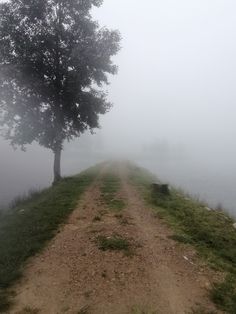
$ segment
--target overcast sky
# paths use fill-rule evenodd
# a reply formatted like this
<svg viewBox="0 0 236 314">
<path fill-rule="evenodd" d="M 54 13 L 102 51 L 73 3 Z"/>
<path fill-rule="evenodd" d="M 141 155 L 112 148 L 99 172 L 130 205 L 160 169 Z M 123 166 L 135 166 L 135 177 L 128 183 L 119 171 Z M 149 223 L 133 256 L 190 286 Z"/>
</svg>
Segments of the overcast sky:
<svg viewBox="0 0 236 314">
<path fill-rule="evenodd" d="M 213 146 L 216 151 L 218 146 L 230 146 L 226 148 L 234 151 L 234 141 L 236 133 L 235 121 L 236 79 L 236 2 L 232 0 L 202 0 L 198 1 L 184 0 L 147 1 L 123 0 L 106 0 L 102 8 L 96 11 L 97 18 L 104 24 L 119 29 L 123 37 L 122 50 L 116 59 L 120 69 L 118 77 L 112 79 L 112 84 L 110 88 L 110 96 L 115 105 L 114 110 L 104 118 L 104 133 L 112 135 L 120 144 L 125 145 L 125 141 L 119 142 L 120 136 L 137 141 L 145 141 L 156 136 L 162 138 L 166 138 L 173 142 L 191 143 L 191 146 Z"/>
<path fill-rule="evenodd" d="M 160 147 L 169 152 L 167 157 L 175 161 L 173 168 L 183 172 L 184 165 L 188 164 L 189 177 L 185 174 L 185 180 L 193 181 L 195 173 L 194 168 L 201 169 L 201 174 L 209 169 L 209 182 L 222 180 L 223 184 L 229 182 L 229 189 L 236 181 L 236 150 L 235 146 L 236 128 L 236 0 L 149 0 L 145 1 L 133 0 L 105 0 L 102 7 L 93 11 L 93 15 L 102 25 L 120 30 L 122 37 L 122 50 L 114 59 L 119 68 L 119 74 L 111 79 L 111 84 L 108 88 L 110 99 L 115 105 L 109 114 L 101 118 L 102 129 L 94 136 L 86 136 L 68 146 L 63 156 L 63 173 L 72 173 L 98 160 L 112 156 L 145 159 L 142 153 L 150 148 L 157 161 L 161 154 Z M 5 143 L 0 145 L 1 152 L 0 169 L 0 185 L 6 189 L 5 178 L 7 178 L 10 186 L 15 184 L 14 173 L 25 188 L 33 184 L 45 184 L 51 181 L 51 154 L 39 147 L 29 148 L 28 153 L 14 152 Z M 166 171 L 167 177 L 181 183 L 181 179 L 174 171 L 170 172 L 171 167 L 161 167 Z M 30 165 L 30 173 L 23 181 L 22 176 Z M 151 168 L 156 169 L 152 162 Z M 157 145 L 157 150 L 152 151 Z"/>
</svg>

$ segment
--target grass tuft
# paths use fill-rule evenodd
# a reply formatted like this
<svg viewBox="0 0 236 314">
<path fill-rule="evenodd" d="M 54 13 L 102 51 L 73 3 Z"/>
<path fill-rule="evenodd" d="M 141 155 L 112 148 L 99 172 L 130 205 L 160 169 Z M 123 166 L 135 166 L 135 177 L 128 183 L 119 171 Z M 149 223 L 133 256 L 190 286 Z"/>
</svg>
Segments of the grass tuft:
<svg viewBox="0 0 236 314">
<path fill-rule="evenodd" d="M 100 249 L 104 251 L 111 250 L 127 251 L 130 249 L 130 245 L 128 240 L 121 237 L 117 235 L 114 235 L 110 237 L 103 236 L 99 236 L 97 237 L 97 241 L 99 248 Z"/>
</svg>

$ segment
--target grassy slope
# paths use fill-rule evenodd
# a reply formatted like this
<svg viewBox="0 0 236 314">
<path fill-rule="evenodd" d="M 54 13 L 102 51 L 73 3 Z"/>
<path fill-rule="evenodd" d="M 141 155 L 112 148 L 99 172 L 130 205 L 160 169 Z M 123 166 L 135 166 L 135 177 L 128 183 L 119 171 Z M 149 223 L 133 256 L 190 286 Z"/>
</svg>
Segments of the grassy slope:
<svg viewBox="0 0 236 314">
<path fill-rule="evenodd" d="M 204 204 L 198 202 L 186 197 L 183 193 L 172 189 L 170 196 L 157 195 L 152 194 L 151 183 L 156 180 L 153 176 L 143 169 L 130 165 L 129 168 L 129 177 L 132 183 L 139 187 L 144 194 L 146 201 L 153 206 L 155 212 L 158 217 L 165 220 L 173 229 L 176 234 L 172 237 L 176 240 L 184 243 L 188 243 L 195 246 L 201 256 L 208 262 L 210 266 L 225 273 L 225 281 L 212 287 L 211 293 L 211 297 L 218 307 L 228 313 L 236 314 L 236 231 L 233 227 L 233 220 L 226 214 L 222 212 L 212 211 L 207 211 Z"/>
<path fill-rule="evenodd" d="M 0 312 L 8 308 L 10 295 L 9 288 L 21 275 L 22 267 L 27 259 L 40 251 L 45 245 L 55 234 L 59 227 L 66 219 L 75 207 L 80 197 L 86 188 L 94 179 L 98 172 L 98 168 L 94 167 L 83 173 L 77 176 L 63 179 L 60 183 L 54 186 L 34 195 L 27 200 L 21 201 L 16 204 L 14 208 L 10 210 L 6 213 L 1 215 L 0 220 L 0 308 Z"/>
</svg>

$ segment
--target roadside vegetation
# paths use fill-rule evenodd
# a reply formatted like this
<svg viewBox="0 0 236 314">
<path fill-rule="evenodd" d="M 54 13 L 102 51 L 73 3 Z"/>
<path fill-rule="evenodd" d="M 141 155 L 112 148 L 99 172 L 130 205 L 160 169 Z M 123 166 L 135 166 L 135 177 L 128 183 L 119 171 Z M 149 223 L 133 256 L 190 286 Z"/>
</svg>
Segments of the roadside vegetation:
<svg viewBox="0 0 236 314">
<path fill-rule="evenodd" d="M 151 183 L 158 180 L 145 170 L 129 164 L 129 175 L 130 181 L 140 189 L 148 203 L 153 206 L 156 216 L 168 223 L 172 228 L 174 232 L 173 239 L 180 242 L 190 244 L 194 246 L 202 257 L 206 260 L 211 267 L 225 274 L 225 280 L 220 283 L 216 283 L 212 288 L 210 294 L 212 299 L 219 308 L 227 313 L 236 314 L 236 231 L 233 225 L 234 221 L 223 211 L 210 210 L 206 205 L 202 203 L 189 198 L 179 191 L 172 189 L 170 195 L 164 195 L 160 193 L 153 193 Z"/>
<path fill-rule="evenodd" d="M 98 236 L 97 238 L 98 248 L 104 251 L 111 250 L 120 250 L 125 251 L 127 252 L 130 248 L 130 244 L 128 240 L 118 235 L 113 235 L 109 237 L 103 236 Z"/>
<path fill-rule="evenodd" d="M 102 199 L 106 205 L 111 211 L 118 212 L 122 211 L 125 207 L 125 202 L 121 199 L 117 197 L 117 194 L 120 189 L 121 185 L 120 178 L 114 174 L 110 173 L 106 174 L 102 179 L 101 193 Z"/>
<path fill-rule="evenodd" d="M 51 187 L 40 192 L 34 193 L 26 198 L 17 199 L 14 203 L 14 207 L 2 214 L 0 222 L 0 312 L 5 311 L 10 305 L 11 294 L 10 289 L 11 285 L 21 277 L 22 267 L 28 258 L 39 252 L 55 234 L 60 226 L 74 209 L 80 197 L 85 190 L 91 183 L 97 174 L 99 168 L 95 167 L 84 172 L 77 176 L 65 178 L 59 183 Z"/>
</svg>

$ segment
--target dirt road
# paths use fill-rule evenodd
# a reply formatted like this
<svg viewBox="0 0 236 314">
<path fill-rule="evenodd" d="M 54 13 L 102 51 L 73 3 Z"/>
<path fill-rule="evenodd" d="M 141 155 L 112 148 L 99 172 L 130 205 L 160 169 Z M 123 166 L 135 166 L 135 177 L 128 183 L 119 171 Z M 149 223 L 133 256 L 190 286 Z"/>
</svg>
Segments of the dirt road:
<svg viewBox="0 0 236 314">
<path fill-rule="evenodd" d="M 126 204 L 125 208 L 118 214 L 106 208 L 101 193 L 102 176 L 89 188 L 66 224 L 61 229 L 57 235 L 43 252 L 28 263 L 22 280 L 16 287 L 15 305 L 10 313 L 33 313 L 56 314 L 64 313 L 83 314 L 149 314 L 153 313 L 168 314 L 204 313 L 192 311 L 200 306 L 205 309 L 205 314 L 215 309 L 209 299 L 207 290 L 211 282 L 211 273 L 198 259 L 194 250 L 190 247 L 178 244 L 168 237 L 173 233 L 161 220 L 154 216 L 152 209 L 147 206 L 137 190 L 128 182 L 125 169 L 121 167 L 119 174 L 122 183 L 118 195 Z M 112 237 L 113 234 L 117 234 L 129 241 L 133 249 L 133 254 L 126 254 L 122 251 L 104 251 L 99 249 L 97 241 L 98 236 Z"/>
</svg>

